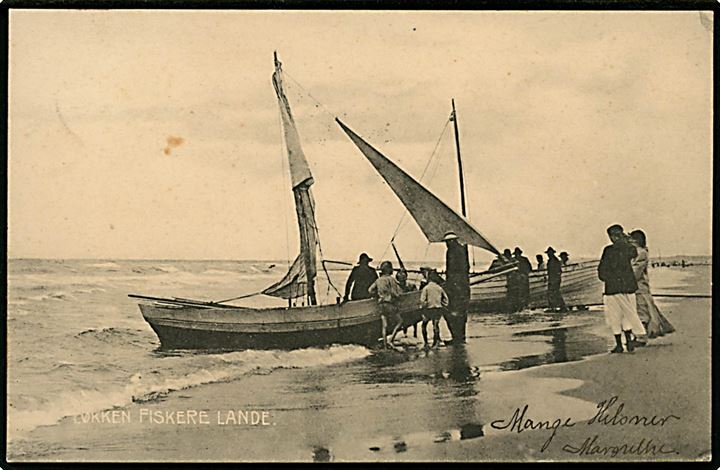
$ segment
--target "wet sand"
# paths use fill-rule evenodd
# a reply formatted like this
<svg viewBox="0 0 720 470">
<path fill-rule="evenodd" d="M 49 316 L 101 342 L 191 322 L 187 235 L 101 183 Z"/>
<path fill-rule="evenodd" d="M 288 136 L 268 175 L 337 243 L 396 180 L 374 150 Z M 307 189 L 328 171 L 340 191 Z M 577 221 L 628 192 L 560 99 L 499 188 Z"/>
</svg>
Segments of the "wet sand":
<svg viewBox="0 0 720 470">
<path fill-rule="evenodd" d="M 384 461 L 591 460 L 641 460 L 696 459 L 710 449 L 710 299 L 675 299 L 658 304 L 678 331 L 630 354 L 612 355 L 606 353 L 612 342 L 599 309 L 564 316 L 543 314 L 473 316 L 468 326 L 469 344 L 426 352 L 413 346 L 416 341 L 410 333 L 405 352 L 374 352 L 364 359 L 331 366 L 257 373 L 232 382 L 210 384 L 174 392 L 146 403 L 136 403 L 123 409 L 132 419 L 122 423 L 79 423 L 68 417 L 57 425 L 38 428 L 29 436 L 12 444 L 10 460 L 67 461 L 238 461 L 259 460 L 290 461 Z M 620 402 L 624 402 L 623 415 L 661 416 L 674 415 L 662 426 L 586 424 L 597 412 L 597 403 L 618 395 L 618 402 L 609 414 L 611 418 Z M 569 453 L 566 445 L 581 448 L 584 441 L 598 434 L 594 446 L 646 445 L 649 439 L 668 454 L 620 455 Z M 527 404 L 526 418 L 553 423 L 557 418 L 574 425 L 559 428 L 545 449 L 541 449 L 553 432 L 547 429 L 516 431 L 498 428 L 509 423 L 514 412 Z M 186 424 L 149 422 L 148 413 L 173 414 L 186 410 L 207 412 L 207 423 Z M 684 292 L 709 292 L 709 268 L 693 269 Z M 265 411 L 265 424 L 234 424 L 232 420 L 252 419 L 253 410 L 257 419 Z"/>
<path fill-rule="evenodd" d="M 481 459 L 508 460 L 710 460 L 711 440 L 711 363 L 711 299 L 656 299 L 659 307 L 676 328 L 676 333 L 652 340 L 651 344 L 632 353 L 619 355 L 603 354 L 579 362 L 545 366 L 524 371 L 520 380 L 531 385 L 537 381 L 570 378 L 583 381 L 579 387 L 561 391 L 563 395 L 593 403 L 592 417 L 598 413 L 597 404 L 614 396 L 619 397 L 605 415 L 610 419 L 605 423 L 581 421 L 571 427 L 561 427 L 546 450 L 540 451 L 551 432 L 544 430 L 518 432 L 503 430 L 501 435 L 471 442 L 458 442 L 434 450 L 420 449 L 413 455 L 412 460 L 444 459 L 461 461 Z M 687 288 L 664 289 L 664 291 L 710 292 L 710 267 L 695 267 Z M 657 417 L 656 421 L 673 414 L 663 425 L 622 424 L 622 416 Z M 567 409 L 555 407 L 553 415 L 557 417 L 571 416 Z M 535 408 L 531 405 L 526 416 L 536 418 Z M 625 406 L 613 422 L 620 403 Z"/>
</svg>

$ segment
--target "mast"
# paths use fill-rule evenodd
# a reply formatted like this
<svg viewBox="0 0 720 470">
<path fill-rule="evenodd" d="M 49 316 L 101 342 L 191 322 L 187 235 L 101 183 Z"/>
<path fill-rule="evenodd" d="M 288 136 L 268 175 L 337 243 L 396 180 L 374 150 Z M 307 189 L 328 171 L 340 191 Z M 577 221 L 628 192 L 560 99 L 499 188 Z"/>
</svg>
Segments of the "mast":
<svg viewBox="0 0 720 470">
<path fill-rule="evenodd" d="M 290 299 L 306 296 L 309 305 L 316 305 L 315 278 L 317 273 L 316 266 L 316 252 L 318 245 L 318 235 L 311 187 L 314 182 L 311 172 L 302 148 L 297 130 L 288 101 L 283 89 L 282 80 L 282 66 L 275 52 L 274 57 L 275 70 L 272 77 L 273 85 L 277 95 L 281 118 L 294 198 L 299 232 L 300 246 L 299 254 L 283 279 L 262 291 L 263 294 Z"/>
<path fill-rule="evenodd" d="M 460 148 L 459 134 L 456 110 L 455 107 L 454 99 L 451 99 L 452 109 L 451 119 L 454 125 L 454 131 L 456 150 L 458 166 L 459 180 L 461 211 L 462 216 L 467 218 L 466 205 L 466 201 L 463 169 Z"/>
<path fill-rule="evenodd" d="M 456 109 L 455 106 L 454 98 L 451 99 L 452 109 L 451 121 L 453 120 L 456 151 L 458 165 L 459 187 L 461 206 L 461 212 L 463 216 L 467 218 L 466 197 L 465 193 L 464 176 L 460 149 L 459 132 Z M 468 264 L 469 266 L 469 255 L 471 251 L 466 245 L 465 255 L 466 254 Z M 475 260 L 473 255 L 472 265 L 475 266 Z"/>
</svg>

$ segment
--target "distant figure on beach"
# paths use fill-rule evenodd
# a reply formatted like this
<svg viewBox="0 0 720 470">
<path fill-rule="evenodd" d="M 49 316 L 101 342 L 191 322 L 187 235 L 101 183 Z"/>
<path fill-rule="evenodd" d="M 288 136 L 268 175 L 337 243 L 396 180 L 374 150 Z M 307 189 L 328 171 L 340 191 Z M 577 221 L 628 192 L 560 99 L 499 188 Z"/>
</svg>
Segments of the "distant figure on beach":
<svg viewBox="0 0 720 470">
<path fill-rule="evenodd" d="M 362 253 L 359 257 L 358 264 L 352 270 L 345 286 L 345 291 L 343 301 L 354 300 L 358 300 L 370 298 L 370 294 L 368 290 L 370 286 L 378 277 L 375 269 L 368 265 L 373 260 L 366 253 Z"/>
<path fill-rule="evenodd" d="M 566 252 L 564 251 L 559 254 L 559 258 L 561 262 L 562 266 L 567 266 L 569 263 L 569 254 Z"/>
<path fill-rule="evenodd" d="M 469 259 L 467 246 L 461 244 L 457 235 L 453 232 L 447 232 L 442 239 L 446 244 L 446 280 L 444 288 L 449 298 L 449 304 L 445 319 L 452 336 L 451 343 L 465 343 L 467 315 L 470 296 L 469 275 Z"/>
<path fill-rule="evenodd" d="M 522 256 L 522 251 L 519 247 L 515 247 L 513 260 L 517 262 L 519 278 L 518 279 L 518 309 L 523 310 L 528 306 L 530 298 L 530 285 L 529 276 L 532 269 L 532 265 L 527 257 Z"/>
<path fill-rule="evenodd" d="M 535 268 L 539 271 L 545 270 L 546 266 L 543 255 L 541 254 L 537 254 L 536 257 L 537 264 L 537 268 Z"/>
<path fill-rule="evenodd" d="M 383 261 L 380 266 L 381 276 L 369 286 L 369 293 L 378 300 L 381 312 L 382 328 L 382 335 L 383 347 L 387 349 L 387 331 L 388 319 L 394 320 L 396 326 L 393 328 L 391 344 L 402 324 L 402 317 L 399 315 L 396 303 L 402 292 L 399 285 L 392 275 L 393 273 L 393 267 L 391 261 Z"/>
<path fill-rule="evenodd" d="M 433 337 L 432 348 L 436 347 L 440 341 L 440 331 L 439 324 L 440 318 L 444 315 L 449 304 L 449 299 L 446 293 L 440 285 L 443 281 L 435 270 L 431 269 L 424 272 L 427 282 L 421 293 L 422 319 L 422 334 L 425 348 L 428 346 L 427 329 L 428 322 L 432 321 L 433 329 Z"/>
<path fill-rule="evenodd" d="M 556 251 L 552 247 L 548 247 L 546 253 L 548 258 L 547 265 L 548 278 L 547 283 L 547 296 L 548 310 L 551 311 L 567 312 L 568 310 L 561 293 L 561 284 L 562 268 L 560 260 L 555 255 Z"/>
<path fill-rule="evenodd" d="M 637 314 L 636 293 L 638 286 L 631 263 L 638 253 L 636 248 L 630 244 L 621 225 L 615 224 L 606 229 L 612 244 L 604 248 L 598 268 L 598 275 L 605 285 L 603 298 L 606 321 L 615 338 L 616 346 L 610 353 L 623 353 L 622 338 L 622 332 L 625 336 L 627 352 L 632 352 L 636 345 L 642 345 L 634 340 L 633 335 L 645 336 L 646 332 Z"/>
<path fill-rule="evenodd" d="M 636 247 L 638 255 L 633 259 L 632 264 L 633 269 L 638 286 L 636 293 L 636 303 L 638 316 L 646 330 L 648 338 L 653 338 L 671 333 L 675 330 L 671 323 L 662 314 L 654 302 L 651 292 L 649 282 L 648 268 L 649 258 L 649 250 L 647 246 L 645 233 L 641 230 L 634 230 L 630 234 L 632 244 Z"/>
</svg>

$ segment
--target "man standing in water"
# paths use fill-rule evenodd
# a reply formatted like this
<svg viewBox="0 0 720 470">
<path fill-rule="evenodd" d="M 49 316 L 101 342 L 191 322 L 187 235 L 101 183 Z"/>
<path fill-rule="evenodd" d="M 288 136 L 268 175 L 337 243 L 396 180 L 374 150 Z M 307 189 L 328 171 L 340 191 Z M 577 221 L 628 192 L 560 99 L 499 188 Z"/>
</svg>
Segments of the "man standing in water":
<svg viewBox="0 0 720 470">
<path fill-rule="evenodd" d="M 399 315 L 396 303 L 402 292 L 402 290 L 393 276 L 393 267 L 391 261 L 383 261 L 380 265 L 381 276 L 370 285 L 369 289 L 370 294 L 377 298 L 380 306 L 382 325 L 382 335 L 383 347 L 387 349 L 387 331 L 388 319 L 393 319 L 395 326 L 393 330 L 391 344 L 402 324 L 402 317 Z"/>
<path fill-rule="evenodd" d="M 453 232 L 447 232 L 443 238 L 447 248 L 446 257 L 446 281 L 444 287 L 449 299 L 448 313 L 444 316 L 452 337 L 452 344 L 464 343 L 467 318 L 467 313 L 470 297 L 469 274 L 469 260 L 467 247 L 459 242 L 458 236 Z"/>
<path fill-rule="evenodd" d="M 606 319 L 608 325 L 612 331 L 616 342 L 616 347 L 609 352 L 614 353 L 623 353 L 622 333 L 625 334 L 627 352 L 633 352 L 635 344 L 633 335 L 645 336 L 646 332 L 637 314 L 636 299 L 637 283 L 632 266 L 632 259 L 637 256 L 637 249 L 628 242 L 622 226 L 615 224 L 606 229 L 612 244 L 604 248 L 598 268 L 598 277 L 603 281 L 605 286 L 603 299 Z"/>
</svg>

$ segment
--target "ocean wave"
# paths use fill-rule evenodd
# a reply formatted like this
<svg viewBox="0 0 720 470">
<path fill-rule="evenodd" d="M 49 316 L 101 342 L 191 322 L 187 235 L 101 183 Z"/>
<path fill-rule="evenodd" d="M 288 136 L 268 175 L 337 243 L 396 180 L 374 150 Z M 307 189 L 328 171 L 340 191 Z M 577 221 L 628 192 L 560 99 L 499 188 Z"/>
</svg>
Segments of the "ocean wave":
<svg viewBox="0 0 720 470">
<path fill-rule="evenodd" d="M 37 296 L 32 296 L 28 299 L 43 302 L 49 300 L 56 300 L 54 301 L 63 300 L 74 300 L 75 298 L 73 295 L 66 292 L 60 291 L 57 291 Z"/>
<path fill-rule="evenodd" d="M 75 294 L 90 294 L 100 292 L 106 292 L 106 288 L 96 287 L 90 287 L 88 288 L 84 288 L 73 290 L 74 295 Z"/>
<path fill-rule="evenodd" d="M 148 332 L 135 329 L 115 327 L 106 327 L 104 328 L 90 328 L 77 333 L 75 337 L 81 339 L 90 339 L 94 341 L 98 341 L 103 343 L 124 346 L 132 345 L 133 346 L 146 348 L 153 338 Z"/>
<path fill-rule="evenodd" d="M 213 269 L 210 269 L 203 271 L 202 274 L 207 275 L 213 275 L 232 276 L 237 276 L 239 272 L 232 271 Z"/>
<path fill-rule="evenodd" d="M 165 265 L 158 265 L 160 266 L 153 267 L 150 269 L 157 271 L 159 271 L 167 273 L 174 273 L 179 271 L 179 269 L 173 266 Z"/>
<path fill-rule="evenodd" d="M 86 266 L 94 268 L 103 269 L 107 270 L 114 271 L 121 269 L 122 269 L 122 266 L 114 262 L 105 262 L 101 263 L 94 263 L 86 265 Z"/>
<path fill-rule="evenodd" d="M 169 393 L 211 383 L 224 382 L 238 379 L 247 374 L 260 373 L 267 373 L 273 370 L 287 368 L 301 368 L 335 364 L 364 358 L 370 354 L 369 350 L 361 346 L 345 345 L 334 345 L 327 348 L 312 348 L 290 351 L 280 351 L 276 350 L 262 351 L 250 350 L 218 354 L 186 356 L 195 361 L 206 361 L 205 367 L 185 374 L 166 376 L 174 371 L 163 372 L 154 370 L 146 373 L 137 373 L 130 377 L 128 383 L 109 389 L 79 389 L 60 393 L 52 400 L 30 409 L 18 409 L 10 406 L 8 420 L 9 430 L 20 435 L 40 426 L 55 424 L 64 418 L 126 406 L 133 402 L 142 403 L 163 400 Z M 87 330 L 81 334 L 93 334 L 98 330 Z M 70 367 L 71 362 L 59 366 Z"/>
</svg>

